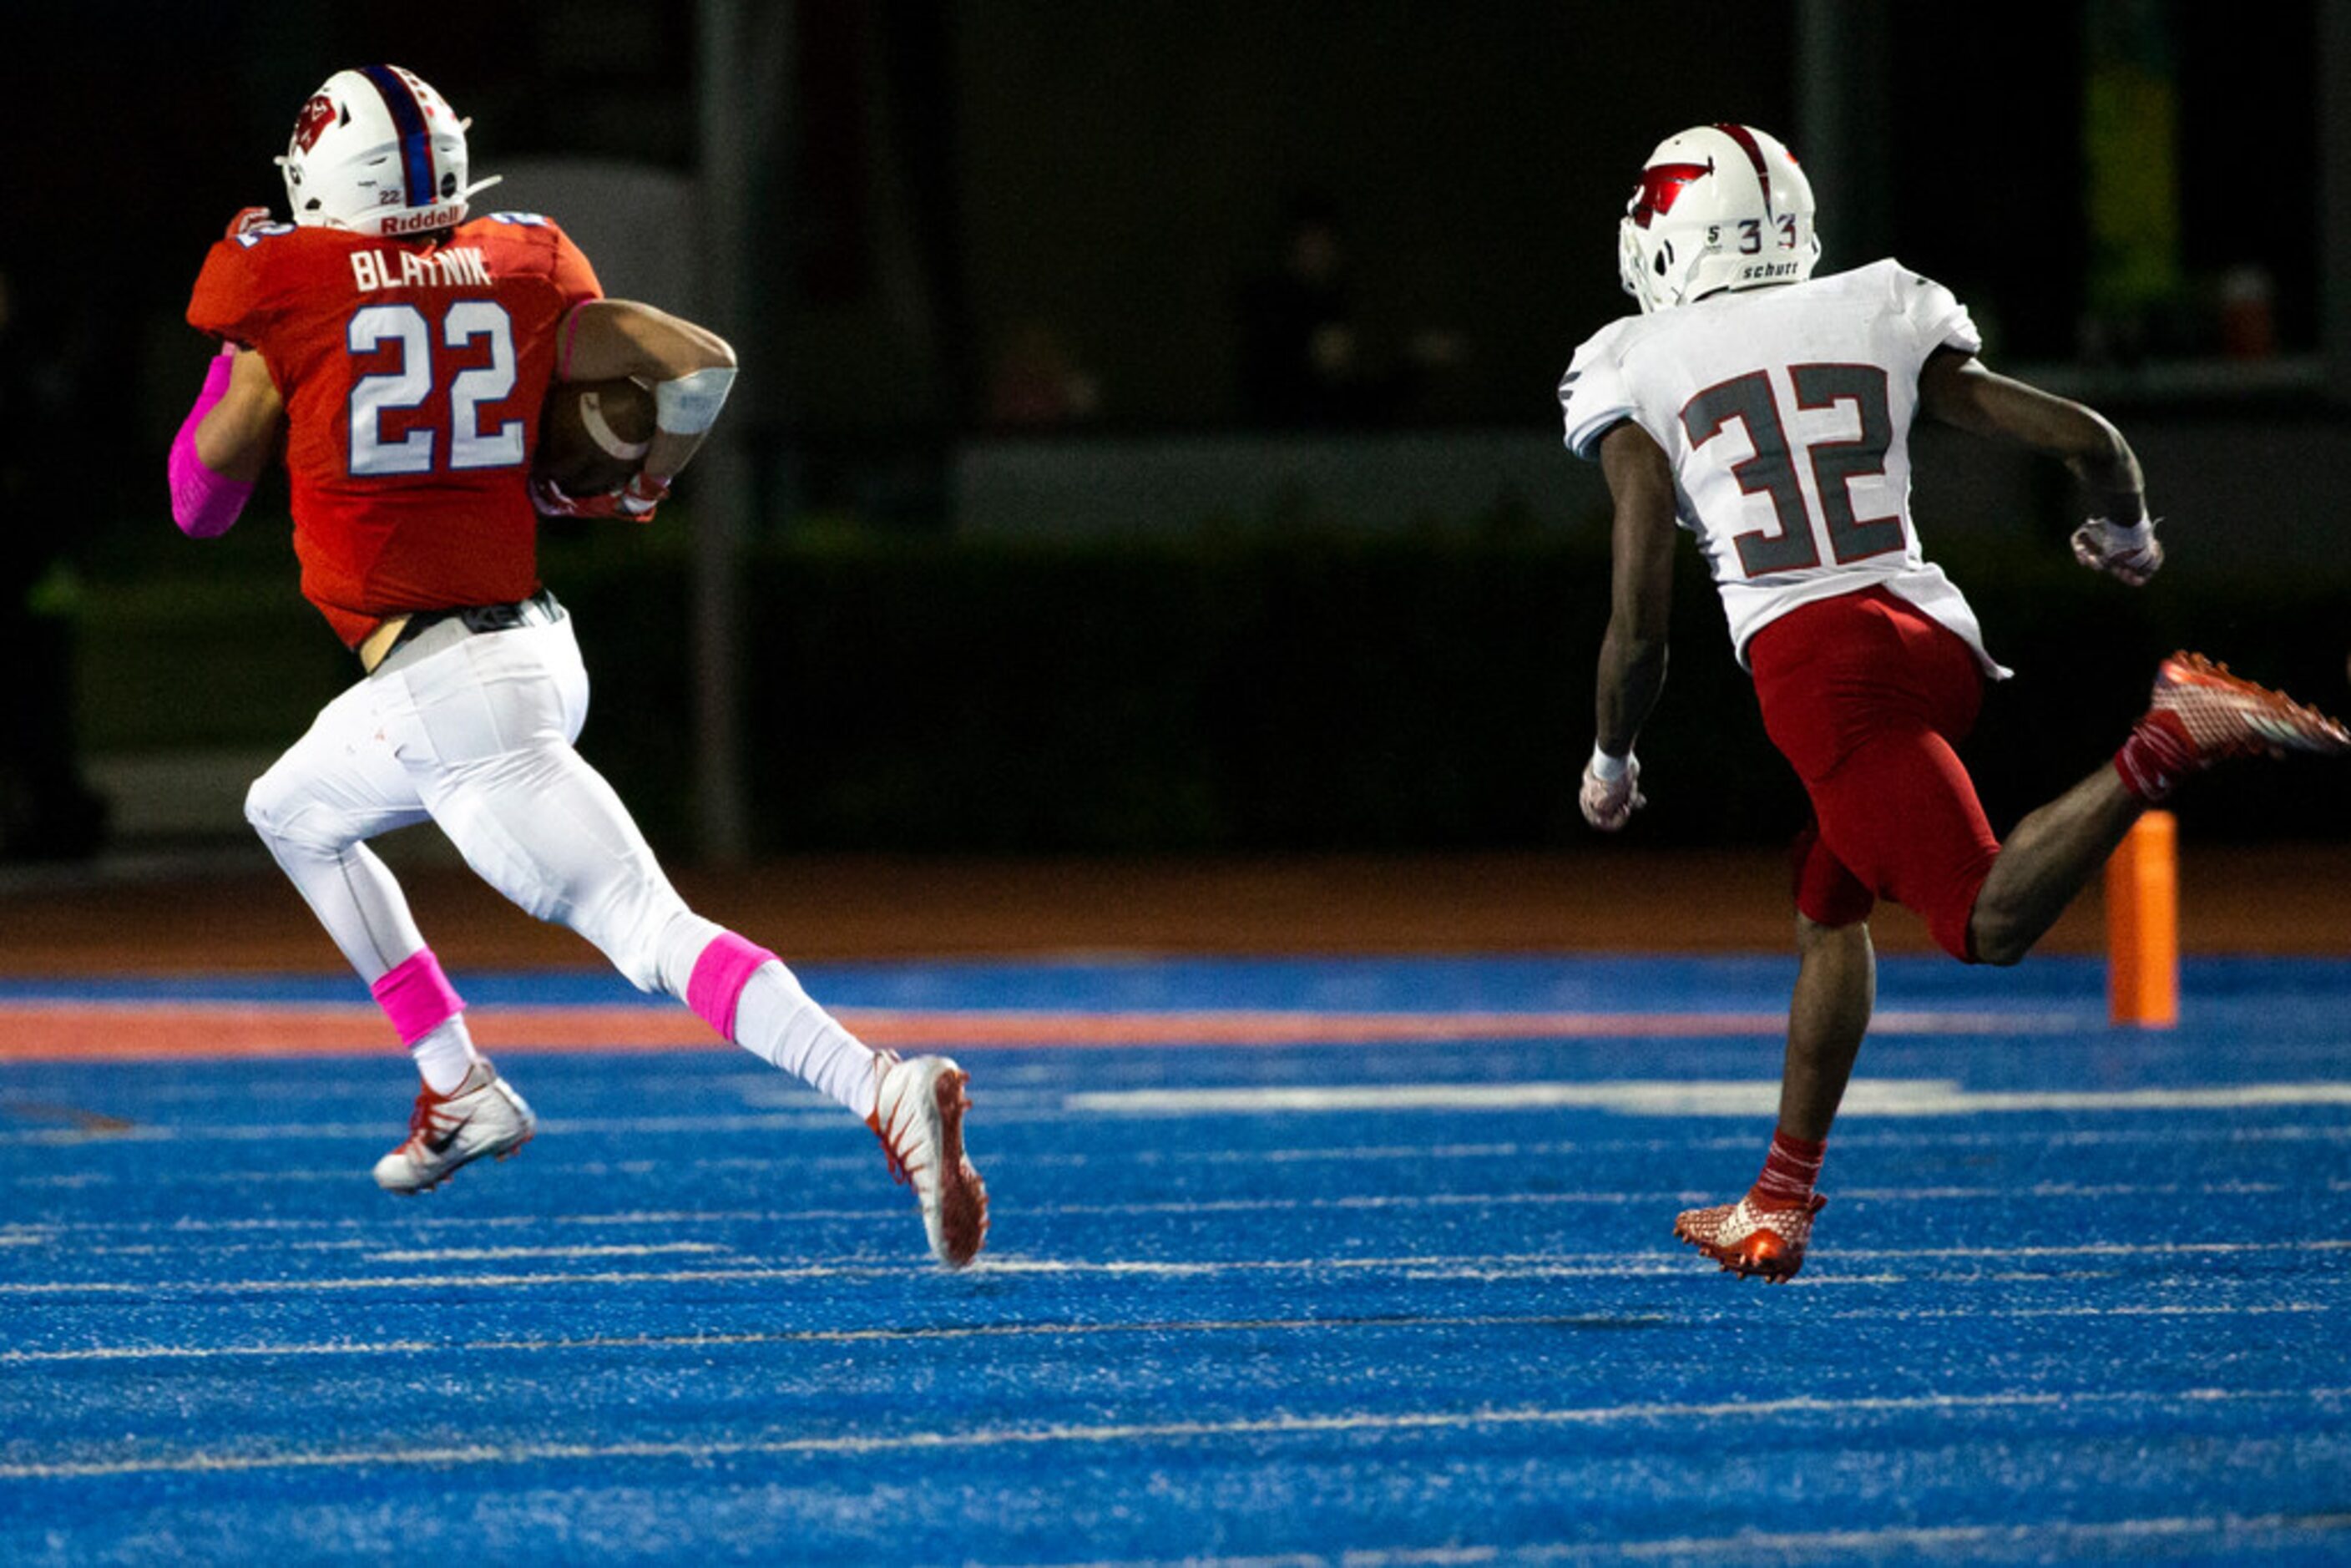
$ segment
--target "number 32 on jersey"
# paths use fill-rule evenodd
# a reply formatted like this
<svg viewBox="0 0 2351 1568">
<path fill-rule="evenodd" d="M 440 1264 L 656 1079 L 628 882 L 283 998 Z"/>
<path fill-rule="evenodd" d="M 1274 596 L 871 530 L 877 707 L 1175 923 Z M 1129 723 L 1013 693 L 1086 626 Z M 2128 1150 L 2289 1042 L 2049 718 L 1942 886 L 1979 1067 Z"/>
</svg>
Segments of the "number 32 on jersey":
<svg viewBox="0 0 2351 1568">
<path fill-rule="evenodd" d="M 351 356 L 390 361 L 389 368 L 362 376 L 353 383 L 349 410 L 349 472 L 355 476 L 389 476 L 521 466 L 525 460 L 525 423 L 517 417 L 483 429 L 483 409 L 511 395 L 517 376 L 511 319 L 505 308 L 491 300 L 462 299 L 451 302 L 434 318 L 415 304 L 391 303 L 364 306 L 349 318 L 346 345 Z M 420 422 L 396 439 L 385 439 L 383 414 L 423 407 L 444 373 L 448 373 L 445 431 Z"/>
<path fill-rule="evenodd" d="M 1733 421 L 1744 427 L 1751 455 L 1730 465 L 1729 473 L 1744 493 L 1768 495 L 1774 511 L 1777 531 L 1759 528 L 1735 536 L 1741 568 L 1749 579 L 1821 566 L 1819 540 L 1770 375 L 1758 369 L 1700 391 L 1681 409 L 1680 421 L 1693 451 L 1718 438 Z M 1813 442 L 1803 450 L 1823 516 L 1820 520 L 1835 561 L 1844 565 L 1907 547 L 1899 516 L 1857 518 L 1848 486 L 1855 478 L 1881 474 L 1893 436 L 1885 370 L 1870 363 L 1806 363 L 1787 368 L 1798 409 L 1812 413 L 1851 402 L 1858 420 L 1857 436 Z"/>
</svg>

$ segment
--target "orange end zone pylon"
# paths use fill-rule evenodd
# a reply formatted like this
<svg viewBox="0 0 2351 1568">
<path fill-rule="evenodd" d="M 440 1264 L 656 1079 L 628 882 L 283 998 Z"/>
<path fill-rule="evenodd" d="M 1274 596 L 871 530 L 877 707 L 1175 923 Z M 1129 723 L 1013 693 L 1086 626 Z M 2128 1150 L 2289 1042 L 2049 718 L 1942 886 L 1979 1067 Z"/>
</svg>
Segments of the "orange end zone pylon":
<svg viewBox="0 0 2351 1568">
<path fill-rule="evenodd" d="M 2177 821 L 2168 811 L 2147 811 L 2130 830 L 2105 866 L 2105 888 L 2108 946 L 2110 1019 L 2114 1024 L 2150 1028 L 2173 1028 L 2179 1018 Z"/>
</svg>

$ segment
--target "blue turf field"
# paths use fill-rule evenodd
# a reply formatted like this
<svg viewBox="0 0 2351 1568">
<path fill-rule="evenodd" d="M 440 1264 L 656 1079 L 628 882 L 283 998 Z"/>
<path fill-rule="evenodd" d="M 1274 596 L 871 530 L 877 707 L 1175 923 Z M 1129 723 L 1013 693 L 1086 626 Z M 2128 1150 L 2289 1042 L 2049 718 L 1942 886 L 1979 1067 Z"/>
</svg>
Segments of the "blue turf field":
<svg viewBox="0 0 2351 1568">
<path fill-rule="evenodd" d="M 1831 1151 L 1813 1261 L 1784 1290 L 1720 1277 L 1670 1239 L 1674 1211 L 1741 1189 L 1767 1139 L 1779 1042 L 1757 1030 L 1400 1043 L 973 1050 L 973 1145 L 996 1201 L 991 1251 L 962 1277 L 926 1267 L 917 1222 L 863 1128 L 736 1051 L 516 1055 L 503 1064 L 544 1119 L 524 1155 L 405 1203 L 375 1193 L 367 1168 L 401 1134 L 413 1080 L 404 1059 L 0 1066 L 0 1563 L 362 1560 L 1384 1563 L 2351 1560 L 2351 963 L 2190 962 L 2178 1031 L 2109 1030 L 2096 967 L 2056 958 L 1996 976 L 1921 958 L 1884 964 L 1885 1016 Z M 1784 1006 L 1787 961 L 1530 959 L 810 967 L 810 988 L 839 1008 L 1740 1017 Z M 57 997 L 350 1001 L 348 981 L 0 987 L 0 1003 Z M 460 977 L 478 1013 L 517 1001 L 626 999 L 617 982 L 567 977 Z"/>
</svg>

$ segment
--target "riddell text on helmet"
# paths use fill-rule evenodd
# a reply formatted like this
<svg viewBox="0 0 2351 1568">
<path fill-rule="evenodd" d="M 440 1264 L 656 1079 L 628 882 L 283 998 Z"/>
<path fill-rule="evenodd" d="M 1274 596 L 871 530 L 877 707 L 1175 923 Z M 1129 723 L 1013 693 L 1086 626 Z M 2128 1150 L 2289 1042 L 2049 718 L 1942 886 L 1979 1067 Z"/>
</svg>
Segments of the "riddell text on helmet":
<svg viewBox="0 0 2351 1568">
<path fill-rule="evenodd" d="M 448 210 L 428 210 L 403 215 L 388 215 L 381 220 L 381 233 L 388 236 L 448 227 L 455 220 Z"/>
</svg>

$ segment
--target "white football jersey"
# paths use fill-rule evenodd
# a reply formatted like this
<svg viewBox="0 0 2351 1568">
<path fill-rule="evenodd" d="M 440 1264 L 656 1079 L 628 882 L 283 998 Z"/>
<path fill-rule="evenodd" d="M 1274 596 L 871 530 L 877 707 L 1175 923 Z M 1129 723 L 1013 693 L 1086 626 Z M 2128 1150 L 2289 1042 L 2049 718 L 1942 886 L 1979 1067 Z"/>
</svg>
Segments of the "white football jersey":
<svg viewBox="0 0 2351 1568">
<path fill-rule="evenodd" d="M 1750 639 L 1768 622 L 1807 602 L 1877 585 L 1910 602 L 1966 640 L 1993 679 L 2009 674 L 1986 653 L 1974 612 L 1939 568 L 1925 559 L 1909 511 L 1909 433 L 1918 402 L 1918 373 L 1938 347 L 1978 353 L 1981 341 L 1966 310 L 1948 289 L 1888 260 L 1803 282 L 1715 294 L 1697 302 L 1612 322 L 1579 348 L 1559 387 L 1569 447 L 1596 462 L 1602 435 L 1629 418 L 1657 441 L 1674 466 L 1678 523 L 1695 535 L 1720 592 L 1736 655 L 1744 665 Z"/>
</svg>

